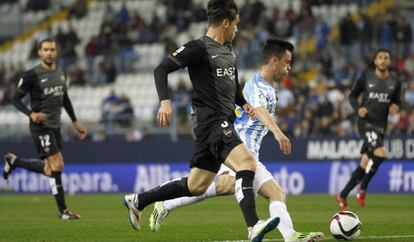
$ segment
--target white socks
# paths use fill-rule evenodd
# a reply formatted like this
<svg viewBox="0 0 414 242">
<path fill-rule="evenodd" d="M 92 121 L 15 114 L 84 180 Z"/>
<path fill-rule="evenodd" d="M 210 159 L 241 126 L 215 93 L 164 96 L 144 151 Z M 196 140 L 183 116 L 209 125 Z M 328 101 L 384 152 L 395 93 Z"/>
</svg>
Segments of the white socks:
<svg viewBox="0 0 414 242">
<path fill-rule="evenodd" d="M 291 236 L 295 233 L 293 226 L 292 220 L 286 206 L 284 202 L 278 201 L 274 201 L 269 204 L 269 208 L 270 216 L 273 217 L 279 217 L 280 219 L 279 225 L 277 227 L 285 240 Z"/>
<path fill-rule="evenodd" d="M 196 203 L 202 201 L 207 198 L 216 196 L 216 185 L 214 181 L 213 183 L 211 183 L 207 190 L 203 195 L 190 197 L 182 197 L 170 200 L 164 201 L 163 205 L 170 211 L 171 211 L 179 207 L 180 207 Z"/>
</svg>

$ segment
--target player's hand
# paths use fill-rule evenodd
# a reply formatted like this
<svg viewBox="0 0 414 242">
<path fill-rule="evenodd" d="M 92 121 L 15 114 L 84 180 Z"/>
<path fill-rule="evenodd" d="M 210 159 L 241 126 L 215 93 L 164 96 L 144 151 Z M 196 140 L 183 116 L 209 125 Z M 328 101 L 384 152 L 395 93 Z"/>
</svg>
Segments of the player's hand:
<svg viewBox="0 0 414 242">
<path fill-rule="evenodd" d="M 358 110 L 358 114 L 360 118 L 365 118 L 367 114 L 368 110 L 364 107 L 360 107 Z"/>
<path fill-rule="evenodd" d="M 79 121 L 75 121 L 73 124 L 78 133 L 79 138 L 82 140 L 86 138 L 87 134 L 87 130 Z"/>
<path fill-rule="evenodd" d="M 278 132 L 274 134 L 276 140 L 278 141 L 280 150 L 282 151 L 284 155 L 289 155 L 291 152 L 291 143 L 289 139 L 281 132 Z"/>
<path fill-rule="evenodd" d="M 46 121 L 47 115 L 45 113 L 39 112 L 32 112 L 30 115 L 31 120 L 35 123 L 40 123 L 44 121 L 45 119 Z"/>
<path fill-rule="evenodd" d="M 159 110 L 157 115 L 157 119 L 161 127 L 167 127 L 170 125 L 172 118 L 172 108 L 171 101 L 167 99 L 168 100 L 165 100 L 161 101 Z"/>
<path fill-rule="evenodd" d="M 250 104 L 246 103 L 243 106 L 243 108 L 250 118 L 253 119 L 255 118 L 255 114 L 254 109 Z"/>
<path fill-rule="evenodd" d="M 399 106 L 397 104 L 393 103 L 393 105 L 392 103 L 389 109 L 389 112 L 393 113 L 397 113 L 399 110 Z"/>
</svg>

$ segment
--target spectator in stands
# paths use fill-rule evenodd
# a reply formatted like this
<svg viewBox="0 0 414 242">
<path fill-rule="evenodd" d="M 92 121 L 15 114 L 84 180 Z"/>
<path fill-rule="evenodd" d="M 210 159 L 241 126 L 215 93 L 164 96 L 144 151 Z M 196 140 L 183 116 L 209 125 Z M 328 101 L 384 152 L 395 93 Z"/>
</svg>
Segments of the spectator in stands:
<svg viewBox="0 0 414 242">
<path fill-rule="evenodd" d="M 185 80 L 179 80 L 177 87 L 173 92 L 172 97 L 173 105 L 176 109 L 176 113 L 178 120 L 179 124 L 183 125 L 187 123 L 189 115 L 190 106 L 191 98 L 191 91 L 186 85 L 184 81 Z"/>
<path fill-rule="evenodd" d="M 115 82 L 117 74 L 117 72 L 112 60 L 104 60 L 99 62 L 97 71 L 95 73 L 93 78 L 94 84 L 101 85 L 109 84 Z"/>
<path fill-rule="evenodd" d="M 107 82 L 106 78 L 105 69 L 104 61 L 100 61 L 98 65 L 96 70 L 94 71 L 93 78 L 93 84 L 98 85 L 105 85 Z"/>
<path fill-rule="evenodd" d="M 65 34 L 65 39 L 66 37 L 67 41 L 70 41 L 73 46 L 75 46 L 79 44 L 80 42 L 80 40 L 78 36 L 76 31 L 74 30 L 73 25 L 69 25 L 69 29 L 66 35 Z"/>
<path fill-rule="evenodd" d="M 95 58 L 99 55 L 101 50 L 99 45 L 98 38 L 97 36 L 93 36 L 86 45 L 85 48 L 84 52 L 86 59 L 86 68 L 88 76 L 88 79 L 92 79 L 93 75 L 93 70 L 94 62 Z"/>
<path fill-rule="evenodd" d="M 127 2 L 123 1 L 121 7 L 121 8 L 117 14 L 116 15 L 117 24 L 122 25 L 127 25 L 130 20 L 129 13 L 126 7 L 126 3 Z"/>
<path fill-rule="evenodd" d="M 127 27 L 123 25 L 120 29 L 121 34 L 119 34 L 118 39 L 118 49 L 116 59 L 115 58 L 116 68 L 117 72 L 122 73 L 128 72 L 126 73 L 128 73 L 133 71 L 134 67 L 134 63 L 138 58 L 133 48 L 133 44 L 131 40 L 127 35 Z"/>
<path fill-rule="evenodd" d="M 116 94 L 114 89 L 111 89 L 109 96 L 103 99 L 101 106 L 101 110 L 102 114 L 101 115 L 101 119 L 104 123 L 106 126 L 110 124 L 115 120 L 116 112 L 116 107 L 119 102 L 120 99 Z"/>
<path fill-rule="evenodd" d="M 33 40 L 31 46 L 32 46 L 30 51 L 29 54 L 28 58 L 31 60 L 39 58 L 38 57 L 38 40 L 36 39 L 37 40 Z"/>
<path fill-rule="evenodd" d="M 359 18 L 357 24 L 359 39 L 359 44 L 360 48 L 359 49 L 361 56 L 364 59 L 368 59 L 370 56 L 371 51 L 372 53 L 372 48 L 374 33 L 374 27 L 370 17 L 363 13 L 360 13 Z"/>
<path fill-rule="evenodd" d="M 378 30 L 377 36 L 378 40 L 378 44 L 380 48 L 391 49 L 392 45 L 393 37 L 393 32 L 390 21 L 386 20 L 382 20 L 381 24 Z"/>
<path fill-rule="evenodd" d="M 63 48 L 61 47 L 65 46 L 66 38 L 66 36 L 61 27 L 60 26 L 57 30 L 57 32 L 54 38 L 57 42 L 59 44 L 59 48 Z"/>
<path fill-rule="evenodd" d="M 50 7 L 50 0 L 28 0 L 27 3 L 26 7 L 26 11 L 33 11 L 48 10 Z"/>
<path fill-rule="evenodd" d="M 199 3 L 194 5 L 191 11 L 192 11 L 190 16 L 192 17 L 191 21 L 194 22 L 198 23 L 199 22 L 207 21 L 207 14 L 203 6 Z"/>
<path fill-rule="evenodd" d="M 318 113 L 319 121 L 317 126 L 318 128 L 318 133 L 324 135 L 332 135 L 333 133 L 332 124 L 331 126 L 334 116 L 334 107 L 332 103 L 329 100 L 327 95 L 322 96 L 322 102 L 319 104 L 318 109 Z"/>
<path fill-rule="evenodd" d="M 311 13 L 307 7 L 303 6 L 300 14 L 297 20 L 297 39 L 298 41 L 305 40 L 311 37 L 315 32 L 315 20 Z"/>
<path fill-rule="evenodd" d="M 408 73 L 410 77 L 414 77 L 414 51 L 410 50 L 409 54 L 407 59 L 405 59 L 404 66 L 404 70 Z"/>
<path fill-rule="evenodd" d="M 403 15 L 400 19 L 395 31 L 395 38 L 397 50 L 396 51 L 402 55 L 402 56 L 407 57 L 410 52 L 410 49 L 412 41 L 412 29 L 409 23 L 407 23 L 406 19 Z"/>
<path fill-rule="evenodd" d="M 115 118 L 118 124 L 123 127 L 131 127 L 133 123 L 134 117 L 134 109 L 131 103 L 129 98 L 126 94 L 122 94 L 116 105 L 116 114 Z"/>
<path fill-rule="evenodd" d="M 414 110 L 414 78 L 409 84 L 408 90 L 406 90 L 404 96 L 404 100 L 407 106 L 407 108 Z"/>
<path fill-rule="evenodd" d="M 282 110 L 288 108 L 289 105 L 293 105 L 295 101 L 295 98 L 291 90 L 287 88 L 285 83 L 283 82 L 281 82 L 281 88 L 278 92 L 278 96 L 279 98 L 278 103 L 278 107 Z"/>
<path fill-rule="evenodd" d="M 0 106 L 4 106 L 10 104 L 11 104 L 11 97 L 14 91 L 15 86 L 17 85 L 21 75 L 23 71 L 23 67 L 22 63 L 18 63 L 20 64 L 12 65 L 11 64 L 10 69 L 8 74 L 4 76 L 6 83 L 4 87 L 4 90 L 3 95 L 0 100 Z M 22 102 L 27 103 L 28 99 L 29 98 L 25 98 Z"/>
<path fill-rule="evenodd" d="M 321 51 L 326 49 L 328 42 L 328 36 L 330 32 L 330 29 L 327 23 L 323 20 L 322 16 L 317 16 L 315 26 L 316 43 L 317 53 L 324 53 Z"/>
<path fill-rule="evenodd" d="M 117 75 L 117 71 L 112 60 L 106 60 L 104 63 L 104 69 L 106 78 L 106 82 L 107 84 L 114 83 L 116 79 Z"/>
<path fill-rule="evenodd" d="M 68 74 L 70 81 L 71 85 L 85 85 L 87 82 L 84 71 L 80 66 L 79 64 L 75 64 L 75 65 L 71 67 Z"/>
<path fill-rule="evenodd" d="M 70 15 L 74 17 L 79 19 L 84 17 L 87 13 L 87 9 L 86 0 L 76 0 L 76 1 L 72 6 L 70 10 Z"/>
<path fill-rule="evenodd" d="M 342 54 L 345 58 L 347 63 L 349 64 L 354 63 L 353 52 L 353 45 L 356 39 L 358 39 L 358 33 L 357 28 L 352 18 L 350 13 L 347 13 L 345 17 L 341 20 L 340 25 L 340 42 L 342 50 Z"/>
<path fill-rule="evenodd" d="M 323 49 L 321 52 L 321 57 L 319 58 L 319 62 L 321 65 L 321 70 L 324 75 L 329 79 L 331 79 L 333 76 L 333 62 L 330 54 L 328 50 L 329 49 Z"/>
<path fill-rule="evenodd" d="M 409 115 L 409 124 L 406 131 L 407 136 L 409 136 L 413 137 L 414 135 L 414 108 Z"/>
<path fill-rule="evenodd" d="M 258 23 L 258 22 L 262 16 L 266 9 L 265 5 L 263 4 L 261 0 L 255 0 L 252 5 L 251 7 L 250 16 L 250 22 L 254 25 L 256 26 Z"/>
</svg>

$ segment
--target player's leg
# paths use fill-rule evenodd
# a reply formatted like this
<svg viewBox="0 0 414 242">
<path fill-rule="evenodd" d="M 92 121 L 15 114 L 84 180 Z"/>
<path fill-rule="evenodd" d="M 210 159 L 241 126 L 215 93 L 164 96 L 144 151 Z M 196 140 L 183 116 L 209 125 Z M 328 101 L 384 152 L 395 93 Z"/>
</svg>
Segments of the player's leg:
<svg viewBox="0 0 414 242">
<path fill-rule="evenodd" d="M 366 167 L 366 173 L 361 182 L 360 188 L 358 190 L 356 202 L 361 206 L 365 206 L 365 202 L 366 192 L 369 184 L 371 180 L 374 176 L 387 155 L 386 150 L 384 146 L 375 149 L 372 158 Z"/>
<path fill-rule="evenodd" d="M 261 162 L 257 162 L 256 173 L 254 184 L 255 192 L 257 192 L 259 195 L 268 200 L 269 204 L 269 209 L 270 217 L 279 217 L 280 221 L 277 227 L 280 232 L 285 240 L 290 237 L 295 233 L 293 226 L 292 220 L 287 210 L 285 203 L 285 195 L 281 187 L 277 183 L 272 175 L 264 166 Z"/>
<path fill-rule="evenodd" d="M 336 196 L 336 201 L 342 210 L 344 210 L 348 209 L 347 197 L 352 190 L 353 189 L 360 183 L 363 178 L 365 174 L 365 169 L 370 159 L 370 154 L 372 154 L 370 135 L 370 131 L 360 130 L 360 133 L 363 135 L 364 141 L 360 152 L 362 156 L 361 157 L 360 163 L 359 165 L 353 172 L 350 179 L 342 190 L 339 195 Z"/>
<path fill-rule="evenodd" d="M 195 167 L 193 167 L 188 177 L 178 179 L 167 182 L 148 191 L 138 194 L 130 194 L 125 196 L 124 201 L 125 206 L 128 208 L 130 221 L 133 228 L 138 230 L 141 228 L 140 219 L 142 210 L 147 206 L 157 201 L 163 201 L 185 196 L 201 195 L 206 192 L 207 189 L 214 179 L 216 173 Z"/>
<path fill-rule="evenodd" d="M 350 179 L 346 185 L 342 190 L 340 194 L 340 197 L 344 199 L 346 199 L 348 195 L 352 190 L 357 185 L 360 183 L 365 174 L 365 167 L 369 160 L 369 157 L 367 153 L 364 153 L 361 158 L 360 165 L 356 168 L 352 174 Z"/>
<path fill-rule="evenodd" d="M 159 201 L 163 201 L 181 197 L 187 197 L 203 195 L 213 181 L 220 166 L 220 164 L 210 152 L 208 146 L 197 141 L 194 148 L 194 153 L 190 163 L 191 170 L 189 176 L 187 177 L 176 179 L 165 183 L 141 194 L 129 194 L 124 197 L 124 204 L 128 209 L 130 222 L 134 229 L 138 230 L 141 228 L 140 223 L 141 211 L 150 204 Z"/>
<path fill-rule="evenodd" d="M 265 234 L 275 228 L 279 222 L 279 217 L 271 218 L 265 221 L 259 221 L 256 210 L 255 199 L 255 195 L 253 187 L 253 183 L 255 176 L 256 162 L 252 155 L 245 145 L 241 143 L 233 148 L 225 160 L 225 164 L 232 168 L 236 171 L 235 192 L 236 197 L 245 219 L 248 229 L 248 236 L 251 241 L 261 241 Z"/>
<path fill-rule="evenodd" d="M 309 233 L 296 232 L 294 229 L 292 220 L 290 215 L 287 209 L 285 199 L 285 195 L 282 189 L 273 178 L 264 182 L 261 186 L 258 194 L 265 198 L 269 200 L 269 211 L 271 217 L 280 217 L 280 222 L 277 227 L 285 241 L 305 242 L 310 241 L 322 241 L 324 238 L 324 234 L 321 232 L 307 232 Z"/>
<path fill-rule="evenodd" d="M 58 215 L 60 219 L 69 220 L 75 219 L 79 219 L 80 215 L 73 212 L 67 208 L 65 201 L 65 197 L 64 190 L 62 182 L 62 174 L 64 166 L 64 159 L 60 151 L 62 147 L 62 143 L 61 138 L 60 129 L 48 129 L 48 135 L 43 137 L 42 148 L 42 157 L 46 157 L 45 174 L 49 174 L 49 181 L 51 188 L 52 194 L 54 195 L 57 206 L 59 211 Z"/>
<path fill-rule="evenodd" d="M 220 175 L 216 181 L 210 184 L 207 190 L 203 195 L 190 197 L 182 197 L 164 201 L 157 202 L 154 204 L 154 208 L 149 219 L 150 225 L 151 230 L 155 232 L 159 230 L 162 221 L 174 210 L 180 207 L 186 206 L 200 202 L 208 198 L 217 196 L 230 195 L 234 193 L 234 185 L 235 177 L 230 175 L 226 173 L 227 174 Z"/>
<path fill-rule="evenodd" d="M 4 166 L 2 174 L 3 178 L 7 180 L 10 175 L 15 168 L 18 167 L 23 168 L 30 171 L 47 175 L 51 175 L 44 172 L 45 164 L 44 160 L 40 159 L 36 159 L 26 158 L 19 157 L 12 153 L 7 153 L 4 157 Z"/>
<path fill-rule="evenodd" d="M 2 175 L 7 180 L 14 168 L 18 167 L 34 172 L 44 174 L 50 177 L 50 172 L 46 170 L 46 164 L 43 158 L 47 157 L 49 155 L 48 150 L 50 146 L 50 140 L 51 134 L 50 130 L 46 129 L 32 129 L 31 132 L 32 137 L 39 155 L 43 159 L 39 159 L 25 158 L 19 157 L 12 153 L 7 153 L 4 157 L 4 166 Z"/>
<path fill-rule="evenodd" d="M 203 201 L 207 198 L 218 196 L 230 195 L 234 193 L 234 187 L 235 177 L 227 174 L 222 174 L 224 175 L 220 175 L 216 181 L 211 183 L 207 189 L 205 193 L 199 196 L 187 197 L 182 197 L 162 202 L 164 207 L 170 212 L 180 207 L 185 206 L 199 202 Z"/>
</svg>

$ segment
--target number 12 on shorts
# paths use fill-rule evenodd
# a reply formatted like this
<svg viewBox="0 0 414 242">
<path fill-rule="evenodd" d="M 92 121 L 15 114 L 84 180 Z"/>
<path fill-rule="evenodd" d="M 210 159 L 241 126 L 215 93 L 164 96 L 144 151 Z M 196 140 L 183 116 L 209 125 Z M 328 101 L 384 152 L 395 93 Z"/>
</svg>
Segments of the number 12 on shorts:
<svg viewBox="0 0 414 242">
<path fill-rule="evenodd" d="M 42 147 L 49 147 L 51 145 L 50 140 L 50 135 L 46 134 L 48 135 L 39 136 L 39 139 Z"/>
</svg>

